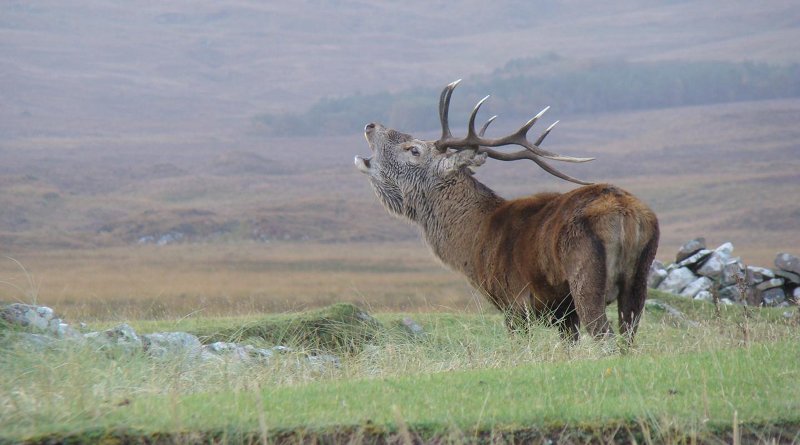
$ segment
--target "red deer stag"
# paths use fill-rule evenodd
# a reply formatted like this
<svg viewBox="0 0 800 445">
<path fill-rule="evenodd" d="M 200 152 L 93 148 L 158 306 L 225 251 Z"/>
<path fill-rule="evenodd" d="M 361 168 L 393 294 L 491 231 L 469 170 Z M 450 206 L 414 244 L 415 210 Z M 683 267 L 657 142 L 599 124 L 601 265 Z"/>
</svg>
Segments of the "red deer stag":
<svg viewBox="0 0 800 445">
<path fill-rule="evenodd" d="M 527 140 L 527 133 L 547 108 L 510 135 L 495 139 L 483 137 L 494 116 L 477 132 L 475 128 L 476 116 L 486 97 L 473 108 L 465 138 L 453 138 L 448 123 L 449 102 L 457 81 L 448 85 L 442 92 L 439 107 L 442 135 L 438 141 L 425 141 L 375 123 L 366 124 L 365 135 L 373 156 L 355 158 L 356 168 L 367 175 L 379 199 L 389 212 L 419 225 L 430 248 L 443 263 L 465 275 L 470 283 L 506 314 L 506 325 L 510 330 L 525 329 L 532 316 L 558 327 L 563 337 L 577 341 L 581 323 L 594 338 L 611 337 L 613 333 L 605 313 L 605 306 L 617 299 L 620 331 L 629 341 L 633 339 L 646 296 L 646 276 L 657 249 L 659 230 L 657 217 L 646 205 L 628 192 L 609 184 L 592 184 L 571 177 L 555 169 L 543 159 L 583 163 L 592 159 L 563 156 L 538 148 L 552 126 L 534 142 Z M 514 200 L 503 199 L 472 176 L 472 170 L 484 163 L 487 157 L 503 161 L 526 159 L 533 161 L 550 174 L 584 186 L 566 193 L 542 193 Z M 524 149 L 514 152 L 502 152 L 491 148 L 516 144 Z"/>
</svg>

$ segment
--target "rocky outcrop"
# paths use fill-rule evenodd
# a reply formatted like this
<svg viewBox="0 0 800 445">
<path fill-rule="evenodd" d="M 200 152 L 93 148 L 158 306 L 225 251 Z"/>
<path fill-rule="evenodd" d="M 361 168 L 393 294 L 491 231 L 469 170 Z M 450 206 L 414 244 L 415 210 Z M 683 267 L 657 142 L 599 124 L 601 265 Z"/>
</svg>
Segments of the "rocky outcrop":
<svg viewBox="0 0 800 445">
<path fill-rule="evenodd" d="M 712 300 L 716 297 L 722 303 L 735 303 L 765 306 L 786 306 L 800 302 L 800 258 L 787 253 L 780 253 L 775 257 L 775 269 L 745 265 L 740 258 L 733 256 L 734 246 L 729 241 L 712 250 L 706 248 L 705 238 L 697 238 L 688 242 L 678 250 L 675 263 L 665 265 L 657 261 L 653 261 L 648 278 L 648 287 L 694 299 Z"/>
</svg>

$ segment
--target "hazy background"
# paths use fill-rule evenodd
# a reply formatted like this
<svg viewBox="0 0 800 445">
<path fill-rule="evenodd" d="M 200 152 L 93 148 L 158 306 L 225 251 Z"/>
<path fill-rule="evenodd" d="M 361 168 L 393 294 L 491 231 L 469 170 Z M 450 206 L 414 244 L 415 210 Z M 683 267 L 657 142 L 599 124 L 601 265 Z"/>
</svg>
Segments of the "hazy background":
<svg viewBox="0 0 800 445">
<path fill-rule="evenodd" d="M 570 155 L 598 157 L 589 164 L 563 166 L 563 170 L 587 180 L 616 182 L 653 206 L 663 224 L 659 258 L 670 259 L 683 241 L 704 235 L 712 245 L 731 240 L 745 263 L 769 266 L 778 250 L 800 254 L 800 10 L 796 2 L 666 1 L 595 2 L 591 1 L 407 2 L 309 1 L 283 2 L 227 1 L 155 2 L 141 1 L 0 1 L 0 255 L 0 278 L 0 300 L 37 300 L 97 317 L 176 315 L 198 310 L 223 313 L 298 308 L 344 300 L 391 308 L 465 307 L 478 302 L 463 280 L 436 264 L 411 226 L 387 216 L 352 163 L 353 155 L 369 153 L 361 135 L 364 124 L 374 120 L 423 137 L 434 137 L 437 129 L 436 108 L 440 88 L 454 79 L 465 78 L 453 98 L 452 127 L 463 129 L 468 108 L 484 94 L 494 94 L 484 113 L 500 115 L 494 132 L 509 131 L 548 104 L 552 106 L 542 126 L 561 120 L 544 147 Z M 530 164 L 488 162 L 478 176 L 506 197 L 573 187 Z"/>
</svg>

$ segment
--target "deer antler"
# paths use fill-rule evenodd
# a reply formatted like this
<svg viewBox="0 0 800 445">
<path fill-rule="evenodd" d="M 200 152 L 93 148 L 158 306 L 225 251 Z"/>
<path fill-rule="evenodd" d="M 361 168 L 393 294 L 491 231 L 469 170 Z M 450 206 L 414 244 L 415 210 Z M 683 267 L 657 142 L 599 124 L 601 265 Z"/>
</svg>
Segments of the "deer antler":
<svg viewBox="0 0 800 445">
<path fill-rule="evenodd" d="M 509 135 L 498 138 L 483 138 L 485 131 L 497 116 L 492 116 L 482 127 L 479 132 L 475 132 L 475 121 L 479 108 L 490 96 L 485 97 L 476 104 L 470 116 L 467 135 L 462 138 L 454 138 L 450 131 L 448 119 L 450 99 L 453 91 L 461 81 L 460 79 L 446 86 L 441 93 L 439 105 L 439 112 L 442 129 L 442 137 L 433 144 L 439 151 L 444 152 L 450 148 L 457 150 L 472 149 L 480 153 L 485 153 L 491 158 L 503 161 L 510 161 L 522 159 L 528 159 L 533 161 L 547 172 L 562 179 L 579 184 L 588 185 L 592 183 L 574 178 L 558 170 L 551 166 L 541 158 L 545 158 L 559 161 L 580 163 L 590 161 L 595 158 L 580 158 L 565 156 L 542 149 L 539 146 L 558 122 L 558 120 L 547 128 L 534 143 L 527 139 L 527 132 L 550 107 L 545 108 L 527 122 L 515 132 Z M 509 153 L 494 150 L 488 147 L 497 147 L 507 145 L 518 145 L 526 149 Z"/>
</svg>

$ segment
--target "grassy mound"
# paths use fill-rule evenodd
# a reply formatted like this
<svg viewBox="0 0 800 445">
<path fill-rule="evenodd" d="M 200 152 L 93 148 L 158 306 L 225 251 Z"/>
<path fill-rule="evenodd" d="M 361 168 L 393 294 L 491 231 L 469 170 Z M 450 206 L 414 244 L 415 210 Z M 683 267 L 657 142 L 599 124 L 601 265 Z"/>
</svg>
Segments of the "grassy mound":
<svg viewBox="0 0 800 445">
<path fill-rule="evenodd" d="M 385 332 L 384 326 L 369 314 L 356 306 L 348 303 L 339 303 L 325 308 L 296 315 L 281 317 L 266 317 L 239 327 L 221 329 L 215 332 L 201 331 L 192 332 L 207 343 L 218 341 L 240 341 L 297 346 L 310 349 L 342 353 L 354 353 L 362 350 L 364 345 L 376 340 L 380 333 Z"/>
</svg>

